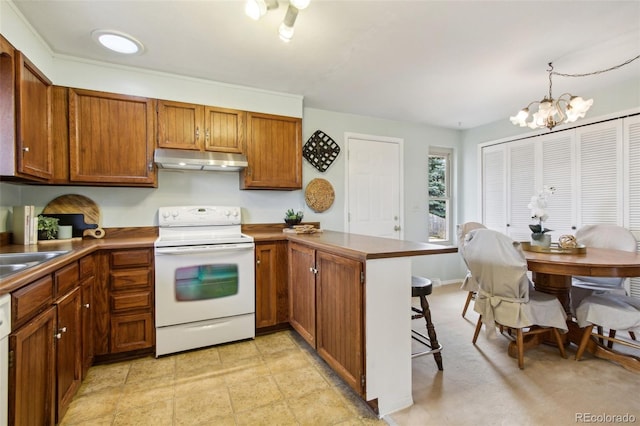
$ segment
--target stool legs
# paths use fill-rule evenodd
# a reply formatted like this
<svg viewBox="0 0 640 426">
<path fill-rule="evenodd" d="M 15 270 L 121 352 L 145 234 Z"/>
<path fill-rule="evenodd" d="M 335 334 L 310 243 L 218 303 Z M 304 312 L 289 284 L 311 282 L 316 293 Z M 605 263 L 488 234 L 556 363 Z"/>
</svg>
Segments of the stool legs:
<svg viewBox="0 0 640 426">
<path fill-rule="evenodd" d="M 431 319 L 430 307 L 426 297 L 424 296 L 419 296 L 422 312 L 426 322 L 427 333 L 429 338 L 431 348 L 436 350 L 433 354 L 434 358 L 439 370 L 443 370 L 442 356 L 440 352 L 439 348 L 441 348 L 439 343 L 438 343 L 436 331 Z"/>
</svg>

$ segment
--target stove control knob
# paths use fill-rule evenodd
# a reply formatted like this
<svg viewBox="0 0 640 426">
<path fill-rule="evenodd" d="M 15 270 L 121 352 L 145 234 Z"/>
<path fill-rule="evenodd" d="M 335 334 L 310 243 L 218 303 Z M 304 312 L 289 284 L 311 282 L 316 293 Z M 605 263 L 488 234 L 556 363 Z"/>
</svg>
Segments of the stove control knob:
<svg viewBox="0 0 640 426">
<path fill-rule="evenodd" d="M 225 210 L 224 213 L 225 216 L 229 217 L 231 213 L 229 210 Z"/>
<path fill-rule="evenodd" d="M 171 214 L 167 211 L 163 211 L 162 215 L 163 217 L 163 218 L 167 219 L 170 215 Z"/>
<path fill-rule="evenodd" d="M 239 215 L 239 211 L 238 210 L 234 210 L 233 212 L 233 216 L 236 217 L 240 216 Z"/>
<path fill-rule="evenodd" d="M 173 210 L 171 214 L 173 218 L 176 218 L 179 214 L 179 213 L 176 209 L 174 212 Z"/>
</svg>

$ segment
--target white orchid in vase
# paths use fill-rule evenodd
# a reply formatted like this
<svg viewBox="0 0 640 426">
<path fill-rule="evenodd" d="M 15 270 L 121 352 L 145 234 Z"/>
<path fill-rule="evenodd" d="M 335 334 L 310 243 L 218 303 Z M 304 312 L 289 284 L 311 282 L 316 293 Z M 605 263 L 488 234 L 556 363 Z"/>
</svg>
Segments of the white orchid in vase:
<svg viewBox="0 0 640 426">
<path fill-rule="evenodd" d="M 529 225 L 532 232 L 532 239 L 537 241 L 542 239 L 544 234 L 552 230 L 544 227 L 542 223 L 548 219 L 547 208 L 548 203 L 547 203 L 549 196 L 555 192 L 555 187 L 545 185 L 537 194 L 532 196 L 530 202 L 527 207 L 531 210 L 531 219 L 538 219 L 538 223 Z"/>
</svg>

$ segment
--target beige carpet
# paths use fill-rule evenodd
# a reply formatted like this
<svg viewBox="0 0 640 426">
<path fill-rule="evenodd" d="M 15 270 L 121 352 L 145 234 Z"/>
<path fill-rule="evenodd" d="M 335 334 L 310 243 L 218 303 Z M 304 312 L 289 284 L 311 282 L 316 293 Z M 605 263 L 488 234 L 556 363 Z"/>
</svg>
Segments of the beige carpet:
<svg viewBox="0 0 640 426">
<path fill-rule="evenodd" d="M 587 353 L 579 363 L 574 359 L 576 347 L 572 346 L 567 350 L 568 359 L 562 359 L 556 347 L 543 345 L 525 352 L 525 370 L 518 370 L 517 361 L 506 354 L 508 340 L 502 336 L 489 340 L 483 330 L 475 346 L 471 343 L 477 315 L 470 306 L 465 320 L 460 316 L 466 293 L 458 290 L 458 285 L 436 287 L 433 295 L 429 297 L 433 319 L 443 350 L 444 372 L 439 372 L 431 355 L 413 359 L 413 406 L 393 414 L 386 419 L 389 424 L 403 426 L 426 425 L 571 425 L 582 423 L 616 423 L 615 415 L 627 415 L 631 423 L 640 424 L 640 374 L 629 371 L 611 362 L 595 358 Z M 413 327 L 417 329 L 421 325 L 417 319 Z"/>
</svg>

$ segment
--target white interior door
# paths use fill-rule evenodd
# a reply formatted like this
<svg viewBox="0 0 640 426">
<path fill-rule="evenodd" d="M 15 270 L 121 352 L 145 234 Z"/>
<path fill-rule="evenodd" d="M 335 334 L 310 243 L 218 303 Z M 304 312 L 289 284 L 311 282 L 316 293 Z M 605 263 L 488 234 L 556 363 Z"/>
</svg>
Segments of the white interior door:
<svg viewBox="0 0 640 426">
<path fill-rule="evenodd" d="M 348 133 L 344 136 L 347 143 L 346 179 L 347 199 L 345 204 L 347 211 L 345 215 L 346 221 L 345 228 L 347 232 L 352 233 L 399 239 L 403 239 L 402 160 L 402 139 L 353 134 Z"/>
</svg>

